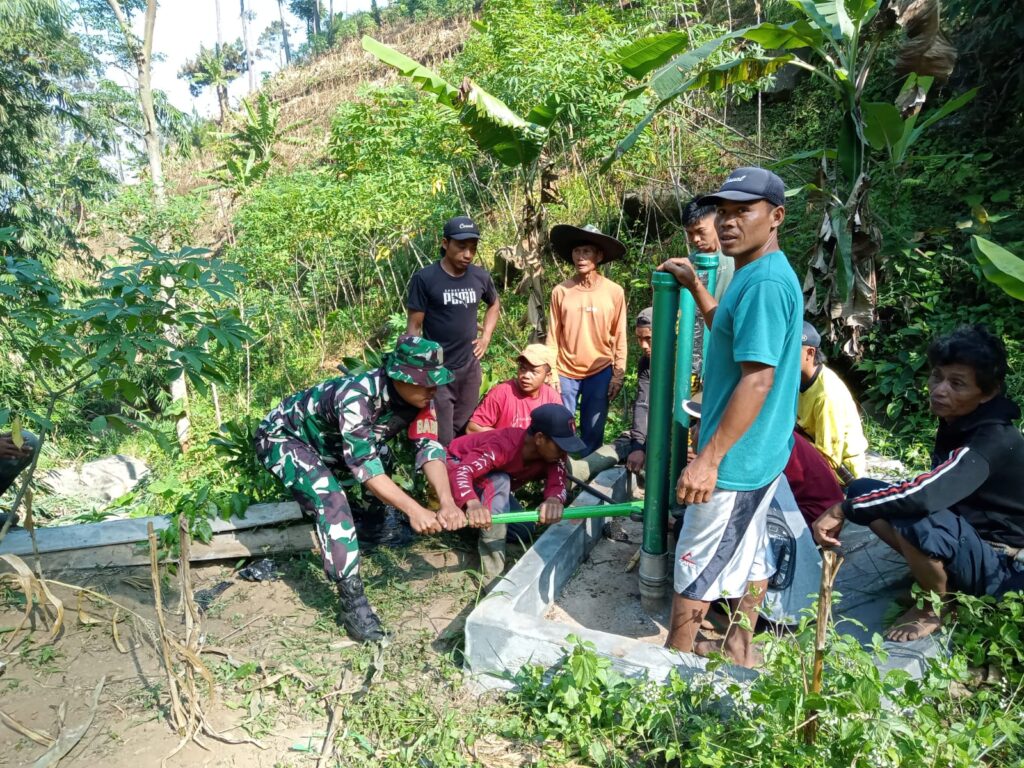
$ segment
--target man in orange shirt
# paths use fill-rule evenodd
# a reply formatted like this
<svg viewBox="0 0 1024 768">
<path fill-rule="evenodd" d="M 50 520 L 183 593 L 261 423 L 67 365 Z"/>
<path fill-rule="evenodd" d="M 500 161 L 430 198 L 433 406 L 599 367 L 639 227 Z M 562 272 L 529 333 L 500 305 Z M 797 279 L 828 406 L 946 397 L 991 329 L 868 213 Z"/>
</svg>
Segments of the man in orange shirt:
<svg viewBox="0 0 1024 768">
<path fill-rule="evenodd" d="M 580 407 L 580 434 L 586 447 L 584 454 L 591 453 L 602 445 L 609 403 L 620 391 L 623 383 L 627 356 L 627 324 L 625 295 L 622 287 L 601 275 L 597 267 L 625 255 L 625 245 L 590 225 L 581 228 L 569 225 L 557 225 L 550 232 L 551 245 L 559 257 L 574 264 L 575 275 L 554 288 L 551 295 L 549 328 L 547 342 L 555 353 L 563 405 L 573 414 Z"/>
</svg>

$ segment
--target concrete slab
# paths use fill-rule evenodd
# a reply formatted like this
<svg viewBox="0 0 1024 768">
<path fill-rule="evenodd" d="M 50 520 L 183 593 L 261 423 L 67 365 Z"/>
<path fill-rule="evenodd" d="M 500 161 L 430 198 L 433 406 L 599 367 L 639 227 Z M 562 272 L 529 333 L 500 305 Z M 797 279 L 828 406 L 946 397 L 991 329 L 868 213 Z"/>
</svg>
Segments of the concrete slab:
<svg viewBox="0 0 1024 768">
<path fill-rule="evenodd" d="M 600 539 L 605 519 L 596 518 L 580 523 L 565 521 L 549 528 L 520 559 L 494 591 L 477 606 L 467 619 L 465 631 L 467 668 L 471 685 L 481 688 L 509 688 L 511 676 L 526 664 L 556 665 L 569 647 L 566 637 L 571 634 L 593 643 L 621 674 L 665 681 L 673 668 L 684 678 L 702 674 L 707 666 L 704 658 L 663 649 L 668 606 L 657 615 L 636 621 L 629 603 L 639 604 L 636 572 L 624 573 L 625 551 L 632 552 L 640 542 L 634 526 L 626 526 L 636 544 L 628 545 Z M 841 597 L 835 611 L 841 630 L 870 645 L 874 634 L 882 631 L 884 616 L 891 613 L 894 597 L 907 592 L 911 582 L 905 563 L 866 528 L 850 525 L 843 533 L 845 560 L 835 585 Z M 882 672 L 898 667 L 919 678 L 924 674 L 929 658 L 944 652 L 941 638 L 930 637 L 913 643 L 883 643 L 889 658 L 878 663 Z M 587 558 L 586 569 L 607 569 L 607 594 L 594 594 L 594 579 L 589 579 L 584 601 L 624 603 L 623 614 L 606 621 L 610 613 L 558 599 Z M 617 501 L 626 499 L 626 474 L 620 467 L 604 471 L 591 484 Z M 729 670 L 737 679 L 752 679 L 755 673 L 735 667 Z M 591 495 L 582 492 L 573 505 L 598 503 Z M 621 634 L 609 632 L 614 626 Z"/>
</svg>

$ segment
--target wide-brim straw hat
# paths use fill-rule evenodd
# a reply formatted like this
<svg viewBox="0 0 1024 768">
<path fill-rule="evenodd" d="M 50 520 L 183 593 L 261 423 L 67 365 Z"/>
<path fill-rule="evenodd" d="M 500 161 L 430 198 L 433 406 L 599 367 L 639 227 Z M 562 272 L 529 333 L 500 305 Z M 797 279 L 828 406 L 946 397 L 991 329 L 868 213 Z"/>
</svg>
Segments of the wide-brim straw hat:
<svg viewBox="0 0 1024 768">
<path fill-rule="evenodd" d="M 550 241 L 553 249 L 558 256 L 564 260 L 572 263 L 572 251 L 574 247 L 584 244 L 591 244 L 597 246 L 603 253 L 601 264 L 607 263 L 619 258 L 625 254 L 626 248 L 619 240 L 603 233 L 596 227 L 588 224 L 583 227 L 562 224 L 554 226 L 550 233 Z"/>
</svg>

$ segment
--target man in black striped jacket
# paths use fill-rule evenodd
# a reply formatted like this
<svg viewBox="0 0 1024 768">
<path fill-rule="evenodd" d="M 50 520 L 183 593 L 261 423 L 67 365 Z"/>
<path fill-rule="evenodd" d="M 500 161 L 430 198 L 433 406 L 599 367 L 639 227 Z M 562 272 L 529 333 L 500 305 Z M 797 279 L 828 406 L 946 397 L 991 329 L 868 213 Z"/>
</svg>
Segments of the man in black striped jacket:
<svg viewBox="0 0 1024 768">
<path fill-rule="evenodd" d="M 829 509 L 813 525 L 815 539 L 824 547 L 836 546 L 845 519 L 867 526 L 905 558 L 915 579 L 924 591 L 944 595 L 952 590 L 974 595 L 999 595 L 1007 591 L 1024 589 L 1024 436 L 1014 422 L 1021 418 L 1021 409 L 1004 394 L 1007 359 L 1002 341 L 980 326 L 962 327 L 934 341 L 927 351 L 931 370 L 928 382 L 931 410 L 939 419 L 930 471 L 895 486 L 867 478 L 852 482 L 845 501 Z M 908 641 L 929 635 L 941 626 L 941 618 L 931 606 L 910 608 L 885 635 L 889 640 Z"/>
</svg>

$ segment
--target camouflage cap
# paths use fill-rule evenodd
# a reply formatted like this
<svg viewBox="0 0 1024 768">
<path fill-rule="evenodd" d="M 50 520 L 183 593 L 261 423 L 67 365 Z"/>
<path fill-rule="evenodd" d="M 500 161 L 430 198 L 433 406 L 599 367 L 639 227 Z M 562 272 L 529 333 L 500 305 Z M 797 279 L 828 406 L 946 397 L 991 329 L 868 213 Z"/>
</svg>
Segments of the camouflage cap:
<svg viewBox="0 0 1024 768">
<path fill-rule="evenodd" d="M 418 336 L 404 335 L 398 338 L 394 352 L 389 355 L 385 367 L 386 374 L 392 379 L 422 386 L 442 386 L 452 381 L 454 376 L 449 370 L 443 367 L 443 349 L 438 343 Z"/>
</svg>

